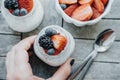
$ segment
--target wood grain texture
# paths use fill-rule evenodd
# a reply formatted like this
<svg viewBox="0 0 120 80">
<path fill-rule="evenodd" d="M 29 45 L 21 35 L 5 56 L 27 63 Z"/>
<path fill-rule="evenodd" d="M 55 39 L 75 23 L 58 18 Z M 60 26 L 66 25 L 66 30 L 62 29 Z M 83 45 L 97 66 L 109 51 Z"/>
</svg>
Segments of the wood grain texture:
<svg viewBox="0 0 120 80">
<path fill-rule="evenodd" d="M 14 45 L 20 41 L 20 36 L 8 35 L 0 35 L 0 56 L 6 56 L 6 54 L 12 47 Z"/>
<path fill-rule="evenodd" d="M 20 35 L 20 33 L 16 32 L 9 28 L 9 26 L 5 20 L 1 13 L 0 14 L 0 33 L 5 34 L 13 34 Z"/>
<path fill-rule="evenodd" d="M 70 32 L 75 38 L 82 38 L 91 39 L 95 39 L 99 33 L 106 29 L 110 28 L 114 30 L 117 34 L 116 40 L 120 40 L 120 35 L 119 37 L 120 33 L 120 30 L 119 32 L 120 28 L 119 26 L 120 24 L 120 20 L 114 20 L 106 19 L 102 19 L 100 22 L 94 25 L 90 26 L 85 26 L 81 28 L 80 27 L 76 27 L 75 25 L 64 22 L 64 28 Z"/>
<path fill-rule="evenodd" d="M 120 67 L 119 69 L 120 65 L 120 64 L 108 63 L 102 63 L 98 62 L 100 63 L 96 62 L 93 62 L 92 66 L 91 66 L 86 75 L 84 79 L 85 80 L 119 80 L 120 78 L 119 71 L 120 73 Z M 76 61 L 76 66 L 80 64 L 79 60 L 77 63 Z M 78 80 L 79 78 L 80 77 L 76 77 L 75 80 Z"/>
<path fill-rule="evenodd" d="M 110 12 L 104 17 L 107 18 L 117 18 L 118 19 L 119 18 L 120 20 L 120 13 L 119 15 L 120 8 L 120 4 L 119 6 L 120 0 L 114 0 L 114 1 L 111 8 Z M 117 15 L 116 16 L 116 14 L 117 14 Z"/>
<path fill-rule="evenodd" d="M 72 55 L 72 57 L 76 59 L 77 60 L 82 60 L 93 50 L 93 46 L 94 40 L 89 40 L 75 39 L 75 43 L 76 43 L 75 49 Z M 120 42 L 114 42 L 110 49 L 107 51 L 103 53 L 99 53 L 95 59 L 95 61 L 110 62 L 118 62 L 119 63 L 120 62 L 120 58 L 119 51 L 118 51 L 120 48 Z"/>
<path fill-rule="evenodd" d="M 119 71 L 120 73 L 120 64 L 111 63 L 95 62 L 94 62 L 86 75 L 84 80 L 119 80 L 120 78 Z M 58 68 L 53 67 L 49 66 L 41 61 L 35 56 L 33 56 L 30 58 L 30 62 L 33 70 L 34 75 L 41 77 L 46 78 L 46 79 L 52 76 Z M 5 57 L 0 57 L 0 80 L 2 79 L 6 79 L 6 74 L 5 61 Z M 75 61 L 75 63 L 72 67 L 72 71 L 73 71 L 80 65 L 81 61 Z M 78 78 L 77 76 L 75 80 L 78 80 Z"/>
<path fill-rule="evenodd" d="M 6 79 L 6 72 L 5 61 L 5 57 L 0 57 L 0 80 Z"/>
<path fill-rule="evenodd" d="M 42 4 L 44 11 L 44 15 L 42 23 L 40 24 L 38 28 L 33 31 L 28 33 L 24 33 L 23 36 L 24 37 L 31 36 L 29 35 L 34 35 L 40 32 L 40 30 L 47 26 L 52 25 L 57 25 L 62 26 L 62 19 L 60 15 L 58 15 L 58 13 L 56 11 L 55 5 L 55 1 L 53 0 L 40 0 Z"/>
</svg>

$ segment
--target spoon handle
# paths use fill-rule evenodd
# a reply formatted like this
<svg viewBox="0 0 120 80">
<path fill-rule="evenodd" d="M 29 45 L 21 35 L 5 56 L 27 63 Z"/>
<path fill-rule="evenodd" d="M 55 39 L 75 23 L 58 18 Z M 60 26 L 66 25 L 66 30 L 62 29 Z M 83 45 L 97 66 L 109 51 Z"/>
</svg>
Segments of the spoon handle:
<svg viewBox="0 0 120 80">
<path fill-rule="evenodd" d="M 85 75 L 89 69 L 91 65 L 93 62 L 94 58 L 92 56 L 87 63 L 82 70 L 78 76 L 79 78 L 79 80 L 84 80 L 82 79 L 86 76 Z"/>
<path fill-rule="evenodd" d="M 68 77 L 68 80 L 73 80 L 80 72 L 87 63 L 91 57 L 95 54 L 96 54 L 96 50 L 93 50 L 83 61 L 79 66 L 78 69 L 74 70 L 76 71 Z"/>
<path fill-rule="evenodd" d="M 67 80 L 72 80 L 77 76 L 87 63 L 88 62 L 90 58 L 89 56 L 89 59 L 88 59 L 80 64 L 78 68 L 74 73 L 69 76 Z"/>
</svg>

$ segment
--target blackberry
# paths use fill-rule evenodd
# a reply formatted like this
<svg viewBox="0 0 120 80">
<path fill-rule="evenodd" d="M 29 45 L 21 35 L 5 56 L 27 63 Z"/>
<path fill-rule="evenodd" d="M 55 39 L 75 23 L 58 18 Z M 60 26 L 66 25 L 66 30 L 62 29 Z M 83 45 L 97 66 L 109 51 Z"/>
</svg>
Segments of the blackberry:
<svg viewBox="0 0 120 80">
<path fill-rule="evenodd" d="M 13 9 L 14 10 L 18 8 L 18 1 L 16 0 L 5 0 L 4 3 L 5 8 L 9 9 Z"/>
<path fill-rule="evenodd" d="M 50 37 L 46 35 L 42 35 L 39 39 L 39 42 L 40 46 L 44 48 L 45 49 L 49 49 L 54 48 L 53 43 L 53 42 Z"/>
</svg>

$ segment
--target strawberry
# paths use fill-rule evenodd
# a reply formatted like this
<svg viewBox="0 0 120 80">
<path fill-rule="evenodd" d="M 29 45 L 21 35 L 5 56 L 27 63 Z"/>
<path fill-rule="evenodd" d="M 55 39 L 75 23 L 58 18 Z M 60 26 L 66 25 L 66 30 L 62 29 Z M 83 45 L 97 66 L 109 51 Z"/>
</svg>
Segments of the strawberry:
<svg viewBox="0 0 120 80">
<path fill-rule="evenodd" d="M 78 4 L 75 4 L 71 5 L 63 11 L 65 12 L 68 16 L 71 16 L 73 12 L 78 6 Z"/>
<path fill-rule="evenodd" d="M 28 11 L 28 13 L 32 10 L 33 6 L 33 0 L 18 0 L 19 5 L 19 9 L 24 8 Z"/>
<path fill-rule="evenodd" d="M 101 0 L 94 0 L 93 5 L 98 11 L 98 12 L 103 13 L 104 11 L 104 6 Z"/>
<path fill-rule="evenodd" d="M 108 0 L 100 0 L 103 2 L 104 6 L 108 3 Z"/>
<path fill-rule="evenodd" d="M 93 13 L 92 9 L 90 5 L 91 4 L 84 4 L 86 5 L 82 5 L 76 9 L 75 10 L 72 14 L 71 18 L 72 17 L 74 19 L 81 21 L 87 21 L 92 17 Z"/>
<path fill-rule="evenodd" d="M 61 51 L 55 50 L 55 53 L 52 55 L 58 55 L 60 52 Z"/>
<path fill-rule="evenodd" d="M 51 38 L 53 42 L 54 48 L 59 51 L 65 50 L 64 49 L 67 43 L 67 40 L 64 36 L 60 35 L 53 35 Z"/>
<path fill-rule="evenodd" d="M 10 11 L 8 12 L 13 13 L 13 10 L 11 9 L 8 10 Z"/>
<path fill-rule="evenodd" d="M 59 3 L 62 4 L 72 4 L 77 3 L 77 0 L 59 0 Z"/>
<path fill-rule="evenodd" d="M 82 4 L 90 4 L 90 6 L 93 2 L 93 0 L 79 0 L 79 3 Z"/>
<path fill-rule="evenodd" d="M 92 8 L 93 12 L 92 19 L 95 19 L 101 15 L 93 6 Z"/>
</svg>

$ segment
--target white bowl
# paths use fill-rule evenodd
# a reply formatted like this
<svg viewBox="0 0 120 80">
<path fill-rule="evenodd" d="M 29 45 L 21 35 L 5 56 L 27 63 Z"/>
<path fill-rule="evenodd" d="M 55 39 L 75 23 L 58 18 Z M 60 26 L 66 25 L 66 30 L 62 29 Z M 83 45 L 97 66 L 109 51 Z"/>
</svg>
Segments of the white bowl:
<svg viewBox="0 0 120 80">
<path fill-rule="evenodd" d="M 30 12 L 31 13 L 26 14 L 28 15 L 22 16 L 15 16 L 11 14 L 8 10 L 8 9 L 5 8 L 4 3 L 5 0 L 2 0 L 1 11 L 2 9 L 2 14 L 5 19 L 7 22 L 9 26 L 9 27 L 16 31 L 21 32 L 28 32 L 33 30 L 39 26 L 43 18 L 43 14 L 44 14 L 42 5 L 41 4 L 39 0 L 33 0 L 34 3 L 33 8 Z"/>
<path fill-rule="evenodd" d="M 75 42 L 71 34 L 59 26 L 55 25 L 51 25 L 51 26 L 46 27 L 40 31 L 40 32 L 35 40 L 34 45 L 34 49 L 35 53 L 41 60 L 49 65 L 54 66 L 59 66 L 65 62 L 71 55 L 75 47 Z M 45 53 L 43 48 L 41 47 L 40 47 L 39 43 L 39 39 L 41 35 L 45 34 L 45 30 L 48 28 L 52 28 L 62 35 L 66 37 L 67 41 L 67 43 L 63 51 L 61 51 L 61 53 L 57 55 L 53 56 L 55 55 L 51 56 L 53 55 L 49 55 Z"/>
<path fill-rule="evenodd" d="M 71 23 L 72 23 L 77 26 L 80 27 L 87 25 L 92 25 L 98 22 L 105 16 L 108 14 L 111 8 L 113 1 L 114 0 L 109 0 L 109 1 L 105 9 L 105 11 L 101 14 L 102 15 L 97 18 L 93 20 L 87 21 L 80 21 L 73 19 L 66 14 L 62 9 L 60 6 L 59 1 L 60 0 L 55 0 L 56 8 L 57 11 L 60 15 L 61 13 L 61 15 L 66 22 Z"/>
</svg>

